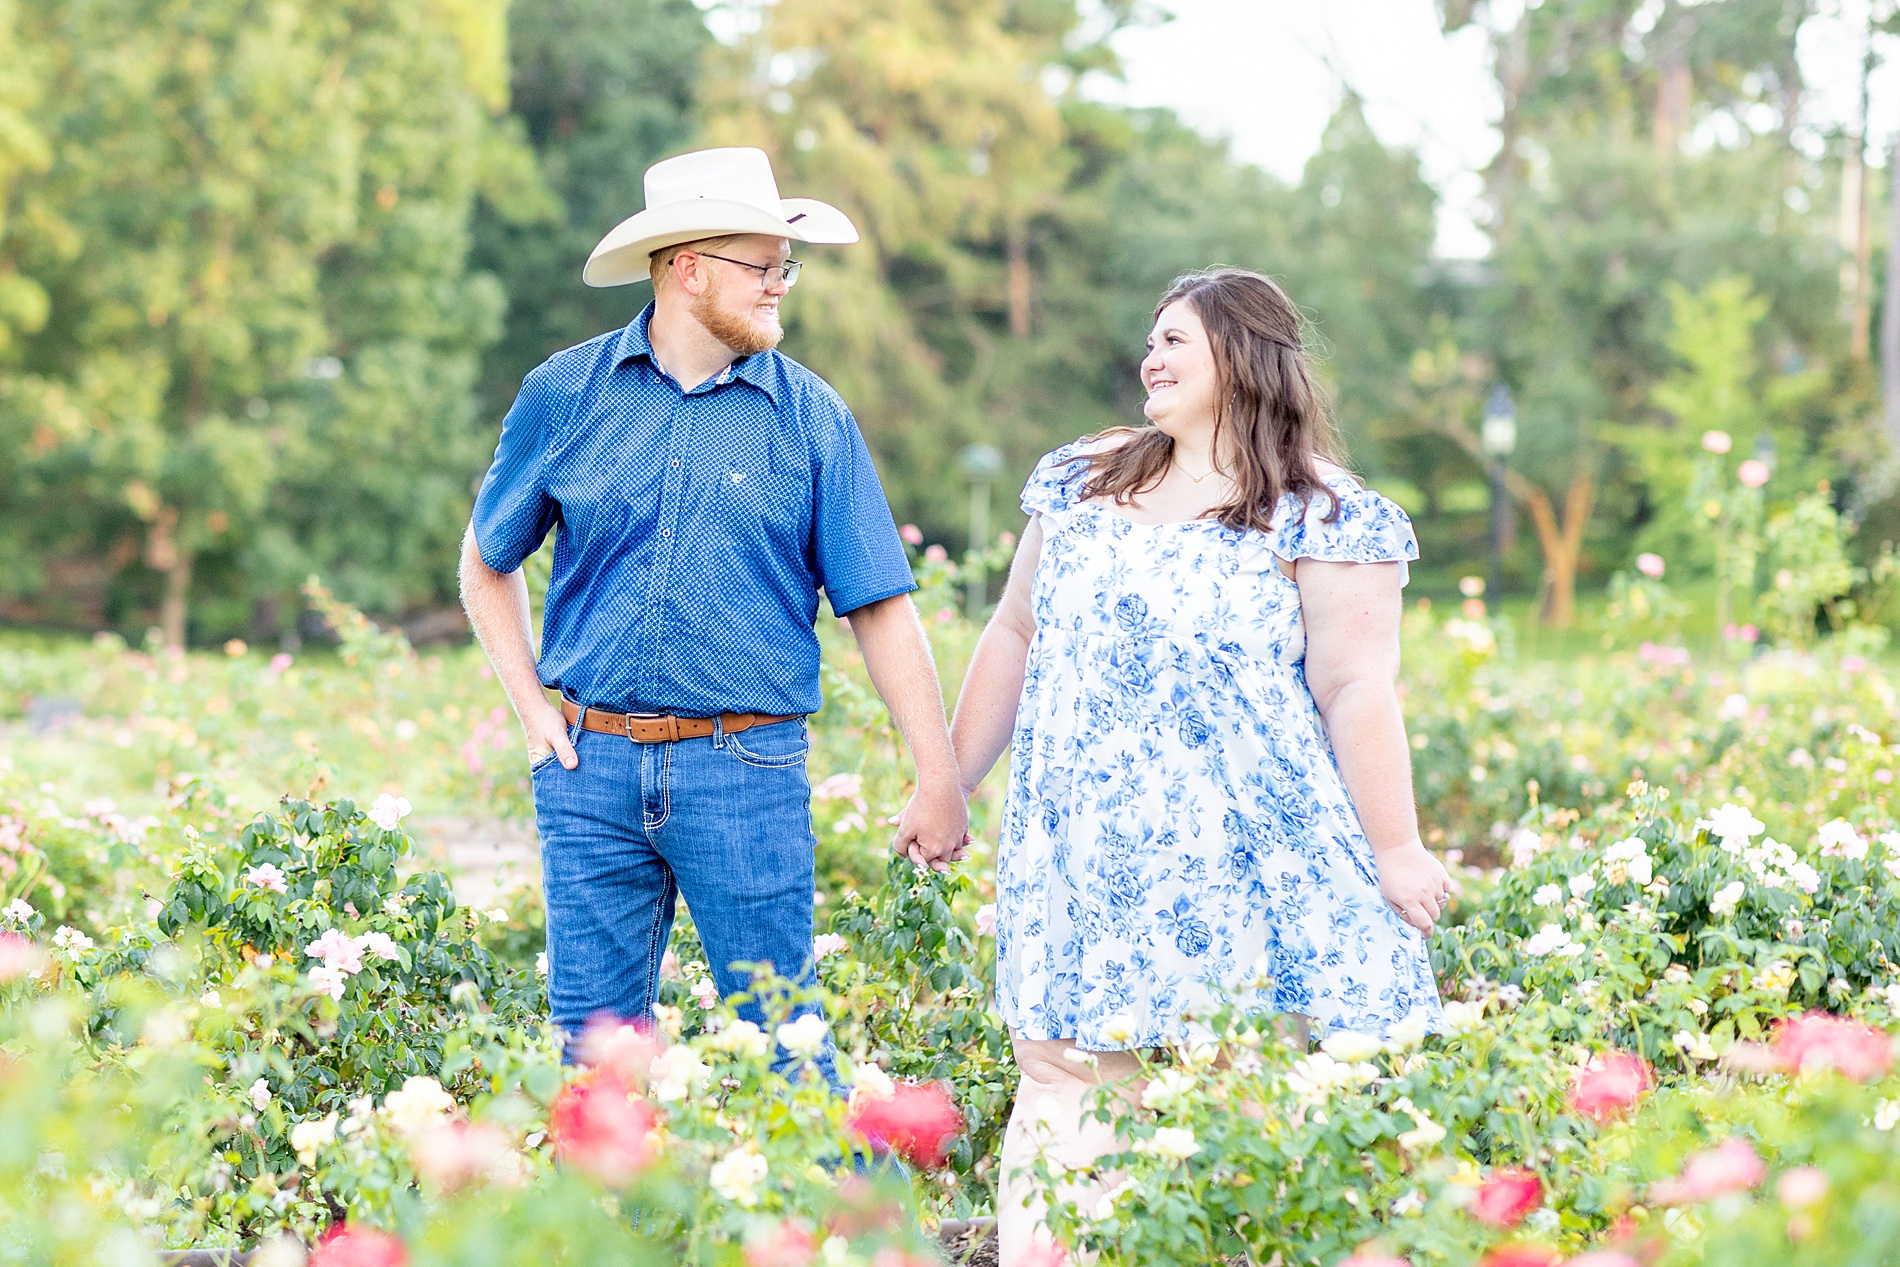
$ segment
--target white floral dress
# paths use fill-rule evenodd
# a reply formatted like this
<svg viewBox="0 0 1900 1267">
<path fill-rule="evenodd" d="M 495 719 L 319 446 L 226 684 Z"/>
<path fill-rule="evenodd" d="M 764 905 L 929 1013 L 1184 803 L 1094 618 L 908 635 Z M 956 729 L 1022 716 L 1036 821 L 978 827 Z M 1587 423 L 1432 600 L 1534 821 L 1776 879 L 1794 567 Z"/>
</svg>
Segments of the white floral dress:
<svg viewBox="0 0 1900 1267">
<path fill-rule="evenodd" d="M 1424 937 L 1399 917 L 1379 892 L 1370 848 L 1304 676 L 1305 639 L 1299 590 L 1275 558 L 1400 563 L 1418 557 L 1410 522 L 1398 506 L 1341 475 L 1328 483 L 1341 502 L 1335 522 L 1324 522 L 1329 499 L 1287 497 L 1268 533 L 1232 531 L 1211 520 L 1145 526 L 1078 496 L 1086 466 L 1081 442 L 1044 457 L 1023 492 L 1024 511 L 1042 516 L 1044 543 L 1032 590 L 1036 626 L 1012 743 L 1011 779 L 998 852 L 998 1004 L 1005 1021 L 1024 1039 L 1072 1038 L 1084 1050 L 1124 1050 L 1192 1039 L 1191 1019 L 1225 1002 L 1309 1016 L 1327 1027 L 1380 1034 L 1417 1012 L 1435 1029 L 1441 1016 Z"/>
</svg>

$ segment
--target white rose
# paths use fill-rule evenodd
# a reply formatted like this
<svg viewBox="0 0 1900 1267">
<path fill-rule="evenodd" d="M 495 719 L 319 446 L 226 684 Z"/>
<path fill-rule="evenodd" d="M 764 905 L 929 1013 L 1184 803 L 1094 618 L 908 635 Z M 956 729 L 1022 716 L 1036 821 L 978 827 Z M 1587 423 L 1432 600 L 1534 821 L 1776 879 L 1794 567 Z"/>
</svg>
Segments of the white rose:
<svg viewBox="0 0 1900 1267">
<path fill-rule="evenodd" d="M 1586 896 L 1596 888 L 1596 879 L 1593 870 L 1587 870 L 1569 879 L 1568 888 L 1575 897 L 1581 898 Z"/>
<path fill-rule="evenodd" d="M 724 1199 L 745 1208 L 749 1208 L 757 1203 L 759 1187 L 766 1178 L 769 1168 L 766 1159 L 751 1146 L 747 1145 L 732 1150 L 713 1165 L 709 1175 L 710 1184 L 715 1193 Z"/>
<path fill-rule="evenodd" d="M 1389 1031 L 1386 1038 L 1386 1045 L 1389 1050 L 1404 1051 L 1419 1045 L 1429 1031 L 1428 1021 L 1422 1010 L 1414 1010 Z"/>
<path fill-rule="evenodd" d="M 413 806 L 406 798 L 383 793 L 373 801 L 367 812 L 368 818 L 384 831 L 393 831 L 408 814 L 412 812 Z"/>
<path fill-rule="evenodd" d="M 271 1101 L 272 1093 L 267 1080 L 260 1077 L 252 1084 L 247 1093 L 247 1097 L 254 1109 L 261 1111 L 265 1109 Z"/>
<path fill-rule="evenodd" d="M 1167 1112 L 1177 1107 L 1195 1089 L 1196 1081 L 1191 1075 L 1181 1069 L 1169 1068 L 1148 1082 L 1141 1095 L 1141 1103 L 1143 1107 L 1160 1112 Z"/>
<path fill-rule="evenodd" d="M 1546 908 L 1559 904 L 1563 899 L 1563 890 L 1559 885 L 1552 883 L 1541 885 L 1530 898 L 1533 905 L 1540 908 Z"/>
<path fill-rule="evenodd" d="M 681 1044 L 675 1044 L 662 1051 L 652 1062 L 650 1072 L 654 1097 L 662 1102 L 672 1102 L 684 1099 L 708 1079 L 710 1070 L 691 1048 Z"/>
<path fill-rule="evenodd" d="M 332 1111 L 322 1119 L 308 1120 L 298 1123 L 292 1127 L 289 1136 L 292 1147 L 297 1154 L 301 1163 L 307 1166 L 313 1163 L 315 1154 L 335 1139 L 339 1120 L 336 1112 Z"/>
<path fill-rule="evenodd" d="M 823 1017 L 815 1013 L 809 1013 L 777 1028 L 776 1034 L 778 1041 L 789 1053 L 803 1060 L 814 1060 L 823 1051 L 829 1032 L 828 1025 Z"/>
<path fill-rule="evenodd" d="M 1476 1029 L 1481 1025 L 1485 1006 L 1484 1002 L 1448 1001 L 1443 1006 L 1443 1013 L 1447 1031 L 1453 1034 L 1463 1034 Z"/>
<path fill-rule="evenodd" d="M 1740 881 L 1734 881 L 1720 888 L 1710 899 L 1709 904 L 1712 915 L 1719 917 L 1729 917 L 1735 914 L 1739 904 L 1746 891 L 1745 885 Z"/>
<path fill-rule="evenodd" d="M 1177 1162 L 1186 1160 L 1199 1152 L 1200 1147 L 1191 1128 L 1159 1127 L 1151 1139 L 1144 1141 L 1139 1150 Z"/>
<path fill-rule="evenodd" d="M 1136 1040 L 1138 1032 L 1132 1020 L 1124 1016 L 1116 1016 L 1103 1023 L 1100 1032 L 1101 1039 L 1112 1049 L 1125 1049 L 1133 1044 Z"/>
<path fill-rule="evenodd" d="M 456 1107 L 453 1099 L 432 1076 L 411 1076 L 399 1090 L 389 1093 L 383 1104 L 383 1114 L 395 1130 L 406 1136 L 412 1136 L 439 1125 L 448 1119 Z"/>
<path fill-rule="evenodd" d="M 758 1059 L 768 1055 L 770 1042 L 760 1027 L 752 1022 L 742 1019 L 737 1020 L 706 1039 L 706 1045 L 712 1049 L 747 1058 Z"/>
<path fill-rule="evenodd" d="M 1381 1052 L 1385 1048 L 1380 1039 L 1366 1034 L 1349 1031 L 1341 1031 L 1330 1035 L 1320 1044 L 1322 1051 L 1335 1060 L 1346 1063 L 1364 1061 Z"/>
</svg>

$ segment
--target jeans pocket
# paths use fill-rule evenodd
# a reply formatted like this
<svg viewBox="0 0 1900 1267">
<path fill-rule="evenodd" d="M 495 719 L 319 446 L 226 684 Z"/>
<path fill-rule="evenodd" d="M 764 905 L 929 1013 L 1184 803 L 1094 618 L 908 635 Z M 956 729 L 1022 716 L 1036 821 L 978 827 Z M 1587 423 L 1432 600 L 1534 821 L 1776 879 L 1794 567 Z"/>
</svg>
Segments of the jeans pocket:
<svg viewBox="0 0 1900 1267">
<path fill-rule="evenodd" d="M 729 753 L 742 763 L 760 768 L 790 768 L 804 761 L 810 750 L 809 737 L 804 720 L 795 718 L 787 721 L 750 729 L 740 734 L 726 734 L 723 744 Z"/>
<path fill-rule="evenodd" d="M 531 776 L 540 772 L 550 764 L 558 759 L 558 750 L 551 749 L 548 753 L 532 761 L 529 770 Z"/>
</svg>

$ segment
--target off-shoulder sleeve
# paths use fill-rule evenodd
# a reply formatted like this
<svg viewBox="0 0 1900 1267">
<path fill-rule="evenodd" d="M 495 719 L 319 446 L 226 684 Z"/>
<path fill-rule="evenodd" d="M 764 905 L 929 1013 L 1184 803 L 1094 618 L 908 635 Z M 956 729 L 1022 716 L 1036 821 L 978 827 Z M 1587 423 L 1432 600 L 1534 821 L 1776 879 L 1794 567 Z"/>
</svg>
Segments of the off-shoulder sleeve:
<svg viewBox="0 0 1900 1267">
<path fill-rule="evenodd" d="M 1022 491 L 1021 506 L 1025 513 L 1051 515 L 1072 509 L 1079 501 L 1088 470 L 1088 459 L 1093 447 L 1088 440 L 1078 440 L 1046 454 L 1037 464 Z"/>
<path fill-rule="evenodd" d="M 1289 495 L 1273 551 L 1288 561 L 1304 557 L 1333 562 L 1375 563 L 1396 561 L 1404 565 L 1419 558 L 1418 544 L 1408 515 L 1391 500 L 1344 477 L 1329 480 L 1327 486 L 1339 499 L 1338 513 L 1329 523 L 1326 518 L 1332 502 L 1323 495 L 1308 496 L 1302 508 L 1300 497 Z M 1402 574 L 1409 581 L 1409 567 Z"/>
</svg>

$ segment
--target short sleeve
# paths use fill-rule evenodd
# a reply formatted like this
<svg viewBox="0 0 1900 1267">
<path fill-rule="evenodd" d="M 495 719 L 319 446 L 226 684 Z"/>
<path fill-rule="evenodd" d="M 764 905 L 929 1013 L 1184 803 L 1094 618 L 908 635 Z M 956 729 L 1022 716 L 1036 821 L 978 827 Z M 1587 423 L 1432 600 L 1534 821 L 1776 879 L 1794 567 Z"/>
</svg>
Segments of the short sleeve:
<svg viewBox="0 0 1900 1267">
<path fill-rule="evenodd" d="M 1078 440 L 1048 453 L 1038 461 L 1022 492 L 1021 505 L 1025 514 L 1056 514 L 1071 509 L 1079 502 L 1088 471 L 1092 446 L 1088 440 Z"/>
<path fill-rule="evenodd" d="M 1331 499 L 1317 493 L 1305 499 L 1303 508 L 1299 494 L 1289 494 L 1283 505 L 1283 521 L 1277 529 L 1273 551 L 1283 559 L 1313 558 L 1321 561 L 1363 563 L 1397 562 L 1404 565 L 1420 557 L 1410 518 L 1394 502 L 1344 476 L 1327 481 L 1327 486 L 1338 499 L 1338 513 L 1328 522 Z M 1409 581 L 1409 567 L 1402 574 Z"/>
<path fill-rule="evenodd" d="M 552 414 L 561 404 L 550 391 L 545 366 L 529 374 L 504 420 L 496 452 L 476 498 L 471 524 L 483 563 L 499 573 L 513 573 L 539 548 L 558 518 L 558 506 L 547 494 L 541 463 Z"/>
<path fill-rule="evenodd" d="M 835 614 L 842 616 L 868 604 L 917 589 L 905 551 L 866 444 L 850 412 L 836 398 L 814 402 L 813 409 L 832 416 L 815 419 L 822 437 L 819 469 L 816 474 L 813 530 L 817 580 Z"/>
</svg>

